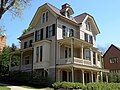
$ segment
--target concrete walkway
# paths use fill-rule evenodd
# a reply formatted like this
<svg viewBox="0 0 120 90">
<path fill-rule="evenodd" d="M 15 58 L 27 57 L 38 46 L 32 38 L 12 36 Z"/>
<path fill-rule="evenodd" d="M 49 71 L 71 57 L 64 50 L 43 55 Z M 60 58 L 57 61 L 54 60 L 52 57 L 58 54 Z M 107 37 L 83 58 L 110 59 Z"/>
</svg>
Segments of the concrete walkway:
<svg viewBox="0 0 120 90">
<path fill-rule="evenodd" d="M 51 88 L 49 88 L 37 89 L 32 89 L 24 88 L 19 86 L 15 86 L 6 84 L 0 83 L 0 85 L 2 85 L 6 86 L 12 90 L 55 90 Z"/>
</svg>

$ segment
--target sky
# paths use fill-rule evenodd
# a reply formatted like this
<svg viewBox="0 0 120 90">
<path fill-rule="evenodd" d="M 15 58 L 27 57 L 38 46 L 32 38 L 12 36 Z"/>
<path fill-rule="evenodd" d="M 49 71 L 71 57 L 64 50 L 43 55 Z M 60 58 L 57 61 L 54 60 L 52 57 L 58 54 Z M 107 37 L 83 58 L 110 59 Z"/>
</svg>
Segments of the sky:
<svg viewBox="0 0 120 90">
<path fill-rule="evenodd" d="M 12 45 L 10 44 L 15 43 L 18 47 L 19 45 L 19 40 L 17 38 L 22 34 L 23 30 L 27 28 L 29 25 L 35 13 L 39 6 L 40 6 L 47 2 L 55 6 L 60 9 L 62 4 L 66 3 L 70 4 L 74 11 L 74 15 L 73 16 L 79 15 L 80 14 L 86 12 L 92 15 L 94 18 L 98 26 L 101 33 L 98 35 L 97 36 L 97 47 L 104 48 L 108 48 L 110 44 L 113 44 L 119 47 L 120 47 L 120 39 L 119 41 L 120 33 L 120 0 L 85 0 L 32 0 L 31 5 L 26 8 L 23 13 L 22 18 L 12 18 L 10 13 L 9 12 L 9 11 L 5 13 L 0 21 L 0 27 L 2 26 L 4 28 L 7 38 L 7 45 Z"/>
</svg>

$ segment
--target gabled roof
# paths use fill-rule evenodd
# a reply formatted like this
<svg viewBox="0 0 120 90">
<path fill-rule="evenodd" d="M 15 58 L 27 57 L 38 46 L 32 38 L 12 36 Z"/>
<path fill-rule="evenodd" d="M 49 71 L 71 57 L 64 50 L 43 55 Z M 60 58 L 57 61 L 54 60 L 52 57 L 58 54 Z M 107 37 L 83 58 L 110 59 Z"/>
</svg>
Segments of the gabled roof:
<svg viewBox="0 0 120 90">
<path fill-rule="evenodd" d="M 77 23 L 82 23 L 85 18 L 88 14 L 86 13 L 82 13 L 84 14 L 81 14 L 77 16 L 74 17 Z"/>
<path fill-rule="evenodd" d="M 120 48 L 112 44 L 111 45 L 104 54 L 103 57 L 106 55 L 109 50 L 113 47 L 117 49 L 119 52 L 120 50 Z"/>
</svg>

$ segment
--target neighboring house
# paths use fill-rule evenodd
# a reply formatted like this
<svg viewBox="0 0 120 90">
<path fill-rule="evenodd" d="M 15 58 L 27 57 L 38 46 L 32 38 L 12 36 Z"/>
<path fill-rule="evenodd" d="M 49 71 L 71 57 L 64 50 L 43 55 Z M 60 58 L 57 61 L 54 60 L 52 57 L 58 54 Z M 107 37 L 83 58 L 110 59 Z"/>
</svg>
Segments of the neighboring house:
<svg viewBox="0 0 120 90">
<path fill-rule="evenodd" d="M 3 49 L 6 45 L 6 36 L 1 34 L 0 35 L 0 51 L 1 53 Z"/>
<path fill-rule="evenodd" d="M 92 16 L 86 13 L 81 14 L 77 16 L 73 17 L 72 16 L 74 12 L 72 8 L 71 8 L 69 4 L 64 4 L 61 9 L 59 9 L 48 3 L 46 3 L 38 8 L 38 9 L 29 26 L 33 28 L 25 34 L 18 38 L 21 42 L 21 66 L 20 70 L 27 72 L 31 71 L 36 72 L 43 76 L 49 76 L 52 80 L 57 81 L 64 81 L 81 82 L 83 83 L 99 81 L 99 77 L 101 76 L 102 78 L 102 72 L 108 73 L 110 71 L 103 69 L 102 70 L 101 59 L 101 52 L 95 47 L 96 45 L 96 37 L 100 32 L 94 19 Z"/>
<path fill-rule="evenodd" d="M 109 72 L 116 73 L 120 73 L 120 48 L 112 44 L 108 49 L 103 56 L 104 66 L 105 69 L 109 69 L 111 71 Z"/>
</svg>

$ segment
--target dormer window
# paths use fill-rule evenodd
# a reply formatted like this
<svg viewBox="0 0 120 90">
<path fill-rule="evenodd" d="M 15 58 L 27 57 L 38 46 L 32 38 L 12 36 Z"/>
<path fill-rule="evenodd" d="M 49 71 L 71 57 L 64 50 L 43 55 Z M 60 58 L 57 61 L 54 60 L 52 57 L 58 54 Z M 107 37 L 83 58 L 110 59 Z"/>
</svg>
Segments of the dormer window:
<svg viewBox="0 0 120 90">
<path fill-rule="evenodd" d="M 44 23 L 48 21 L 48 10 L 46 13 L 45 11 L 42 15 L 42 23 Z"/>
</svg>

